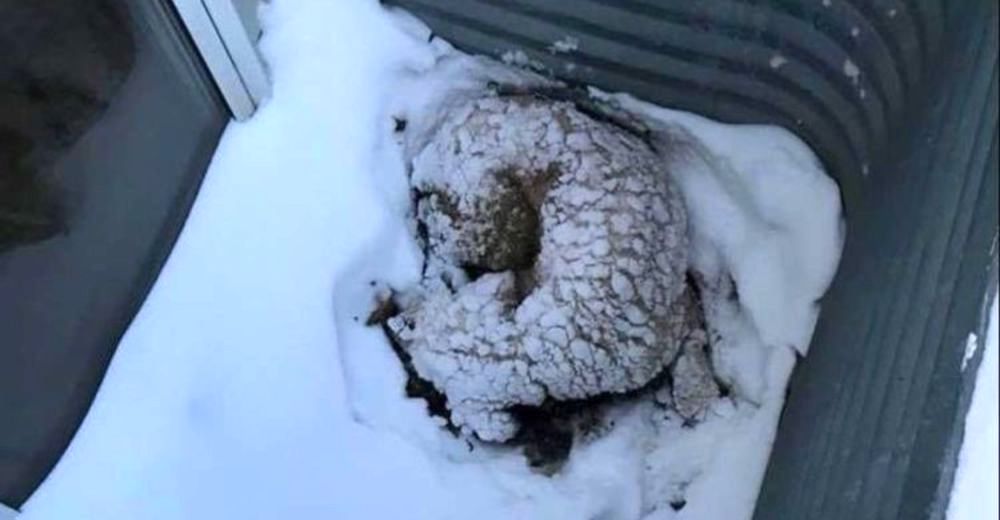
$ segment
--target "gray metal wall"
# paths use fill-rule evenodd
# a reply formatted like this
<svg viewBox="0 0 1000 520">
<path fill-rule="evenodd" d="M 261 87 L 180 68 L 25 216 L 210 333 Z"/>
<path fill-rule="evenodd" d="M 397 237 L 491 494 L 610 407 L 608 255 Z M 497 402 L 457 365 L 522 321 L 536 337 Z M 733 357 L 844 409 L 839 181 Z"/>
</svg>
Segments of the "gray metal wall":
<svg viewBox="0 0 1000 520">
<path fill-rule="evenodd" d="M 469 51 L 496 55 L 517 48 L 564 78 L 613 90 L 624 90 L 659 104 L 684 108 L 730 122 L 769 122 L 794 130 L 814 147 L 840 181 L 850 208 L 864 187 L 864 171 L 877 172 L 892 125 L 900 120 L 924 87 L 927 69 L 938 64 L 946 20 L 943 0 L 876 1 L 868 0 L 702 0 L 695 2 L 671 0 L 392 0 L 420 17 L 444 37 Z M 569 35 L 579 42 L 577 52 L 553 54 L 549 46 Z"/>
<path fill-rule="evenodd" d="M 853 219 L 839 276 L 826 299 L 810 355 L 794 374 L 791 394 L 759 507 L 758 518 L 785 518 L 786 512 L 796 512 L 795 518 L 905 519 L 944 518 L 968 399 L 979 358 L 964 371 L 961 367 L 967 336 L 975 330 L 982 342 L 986 292 L 996 287 L 996 254 L 998 182 L 997 3 L 963 1 L 965 12 L 956 18 L 948 51 L 927 69 L 934 84 L 924 101 L 912 104 L 886 149 L 885 169 L 872 177 Z"/>
</svg>

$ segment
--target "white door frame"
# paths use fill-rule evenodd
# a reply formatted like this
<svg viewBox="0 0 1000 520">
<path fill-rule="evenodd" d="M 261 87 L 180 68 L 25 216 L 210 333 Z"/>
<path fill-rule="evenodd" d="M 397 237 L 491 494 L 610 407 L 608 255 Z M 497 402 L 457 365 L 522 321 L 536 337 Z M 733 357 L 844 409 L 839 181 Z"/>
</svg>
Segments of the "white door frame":
<svg viewBox="0 0 1000 520">
<path fill-rule="evenodd" d="M 247 1 L 252 1 L 248 12 L 255 12 L 256 0 L 240 0 L 240 9 L 230 0 L 172 0 L 173 3 L 224 99 L 236 120 L 244 120 L 250 117 L 270 92 L 270 85 L 264 64 L 256 48 L 258 28 L 255 20 L 249 25 L 240 13 L 248 13 Z"/>
</svg>

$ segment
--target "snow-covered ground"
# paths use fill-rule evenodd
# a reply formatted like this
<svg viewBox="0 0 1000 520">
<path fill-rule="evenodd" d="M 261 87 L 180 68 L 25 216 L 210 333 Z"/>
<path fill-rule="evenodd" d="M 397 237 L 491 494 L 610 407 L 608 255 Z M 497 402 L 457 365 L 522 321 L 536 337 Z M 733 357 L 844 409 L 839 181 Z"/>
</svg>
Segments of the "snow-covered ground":
<svg viewBox="0 0 1000 520">
<path fill-rule="evenodd" d="M 965 433 L 959 459 L 959 464 L 947 514 L 948 520 L 997 520 L 1000 516 L 998 468 L 1000 437 L 998 429 L 1000 399 L 998 399 L 998 366 L 1000 362 L 1000 340 L 998 336 L 998 313 L 997 292 L 994 288 L 994 297 L 990 312 L 986 340 L 981 345 L 985 350 L 977 373 L 972 401 L 966 418 Z"/>
<path fill-rule="evenodd" d="M 262 48 L 273 78 L 273 97 L 249 122 L 228 127 L 179 241 L 149 297 L 120 344 L 95 403 L 62 461 L 23 509 L 23 519 L 374 518 L 459 519 L 738 519 L 750 516 L 772 442 L 795 352 L 806 350 L 818 310 L 815 304 L 835 272 L 842 236 L 837 190 L 802 143 L 779 128 L 723 126 L 693 115 L 653 107 L 624 96 L 611 96 L 628 109 L 643 114 L 652 127 L 682 129 L 700 144 L 699 152 L 675 158 L 672 167 L 690 212 L 693 266 L 704 273 L 733 276 L 740 300 L 721 299 L 707 311 L 724 339 L 713 350 L 715 369 L 734 388 L 693 429 L 641 402 L 614 407 L 610 431 L 574 449 L 566 466 L 552 478 L 530 471 L 518 450 L 454 438 L 426 414 L 425 403 L 404 397 L 405 373 L 380 330 L 363 325 L 379 286 L 404 287 L 418 280 L 421 257 L 408 228 L 409 194 L 402 151 L 393 137 L 394 116 L 424 114 L 441 106 L 443 94 L 481 87 L 474 65 L 443 70 L 447 56 L 468 64 L 411 18 L 386 12 L 373 1 L 300 0 L 271 2 L 264 13 Z"/>
</svg>

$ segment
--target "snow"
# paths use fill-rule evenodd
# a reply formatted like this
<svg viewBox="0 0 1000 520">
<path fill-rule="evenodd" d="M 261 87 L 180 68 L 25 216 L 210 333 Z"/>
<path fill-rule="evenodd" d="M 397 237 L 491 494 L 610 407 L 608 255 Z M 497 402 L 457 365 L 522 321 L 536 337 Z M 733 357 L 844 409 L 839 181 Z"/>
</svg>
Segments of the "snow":
<svg viewBox="0 0 1000 520">
<path fill-rule="evenodd" d="M 407 224 L 409 195 L 403 149 L 392 136 L 398 110 L 447 105 L 456 89 L 480 88 L 465 61 L 408 15 L 387 12 L 373 1 L 300 0 L 265 4 L 261 45 L 273 79 L 273 96 L 249 122 L 229 125 L 178 242 L 153 289 L 119 346 L 96 400 L 64 457 L 23 508 L 22 519 L 406 518 L 449 519 L 749 519 L 766 463 L 795 355 L 806 348 L 818 310 L 816 303 L 835 271 L 842 239 L 837 190 L 802 142 L 778 128 L 721 125 L 693 115 L 653 107 L 624 96 L 611 97 L 662 129 L 690 134 L 700 144 L 671 164 L 690 213 L 692 261 L 701 272 L 718 274 L 707 317 L 721 339 L 713 350 L 713 368 L 733 387 L 730 398 L 715 400 L 702 421 L 693 428 L 646 400 L 613 407 L 607 431 L 574 449 L 568 462 L 553 478 L 531 472 L 518 450 L 454 438 L 426 413 L 425 403 L 404 397 L 405 371 L 380 330 L 362 325 L 378 291 L 417 283 L 422 258 Z M 732 299 L 727 274 L 732 276 L 740 297 Z M 668 504 L 686 502 L 678 512 Z"/>
<path fill-rule="evenodd" d="M 967 367 L 969 362 L 973 359 L 978 349 L 979 343 L 979 339 L 976 333 L 972 331 L 967 338 L 961 366 L 961 370 L 964 372 Z"/>
<path fill-rule="evenodd" d="M 702 142 L 704 146 L 678 158 L 679 162 L 673 169 L 687 203 L 693 231 L 693 264 L 702 273 L 728 272 L 735 280 L 744 310 L 751 318 L 764 345 L 790 346 L 804 355 L 807 351 L 819 309 L 817 302 L 828 286 L 835 272 L 844 236 L 838 189 L 803 142 L 788 131 L 775 127 L 747 125 L 739 126 L 718 124 L 700 116 L 657 107 L 619 95 L 614 97 L 625 107 L 645 113 L 656 122 L 669 127 L 681 127 Z"/>
<path fill-rule="evenodd" d="M 549 47 L 549 51 L 554 54 L 561 54 L 570 53 L 579 50 L 579 41 L 577 38 L 570 36 L 564 36 L 564 37 L 552 43 Z"/>
<path fill-rule="evenodd" d="M 856 85 L 860 76 L 860 70 L 856 64 L 852 61 L 850 59 L 846 59 L 843 64 L 842 70 L 844 75 L 851 79 Z"/>
<path fill-rule="evenodd" d="M 997 291 L 994 289 L 983 356 L 977 373 L 972 401 L 966 417 L 964 438 L 959 457 L 959 463 L 947 513 L 947 520 L 995 520 L 1000 518 L 998 466 L 1000 439 L 998 428 L 998 372 L 1000 345 L 998 338 L 998 316 Z"/>
<path fill-rule="evenodd" d="M 501 56 L 501 60 L 506 64 L 527 67 L 533 67 L 538 66 L 536 62 L 528 57 L 528 55 L 518 48 L 517 50 L 509 50 L 504 52 Z"/>
</svg>

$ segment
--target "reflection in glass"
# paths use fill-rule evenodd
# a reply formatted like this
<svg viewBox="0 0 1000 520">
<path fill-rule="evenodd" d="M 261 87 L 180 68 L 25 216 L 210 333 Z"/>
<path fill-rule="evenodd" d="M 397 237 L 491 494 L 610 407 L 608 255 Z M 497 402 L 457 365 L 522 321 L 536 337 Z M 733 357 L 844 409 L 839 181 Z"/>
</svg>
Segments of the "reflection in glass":
<svg viewBox="0 0 1000 520">
<path fill-rule="evenodd" d="M 78 140 L 108 106 L 116 90 L 124 80 L 132 66 L 134 46 L 121 14 L 110 0 L 5 0 L 0 3 L 0 89 L 0 254 L 18 245 L 42 240 L 71 229 L 71 220 L 57 180 L 52 178 L 51 165 L 74 143 Z"/>
</svg>

